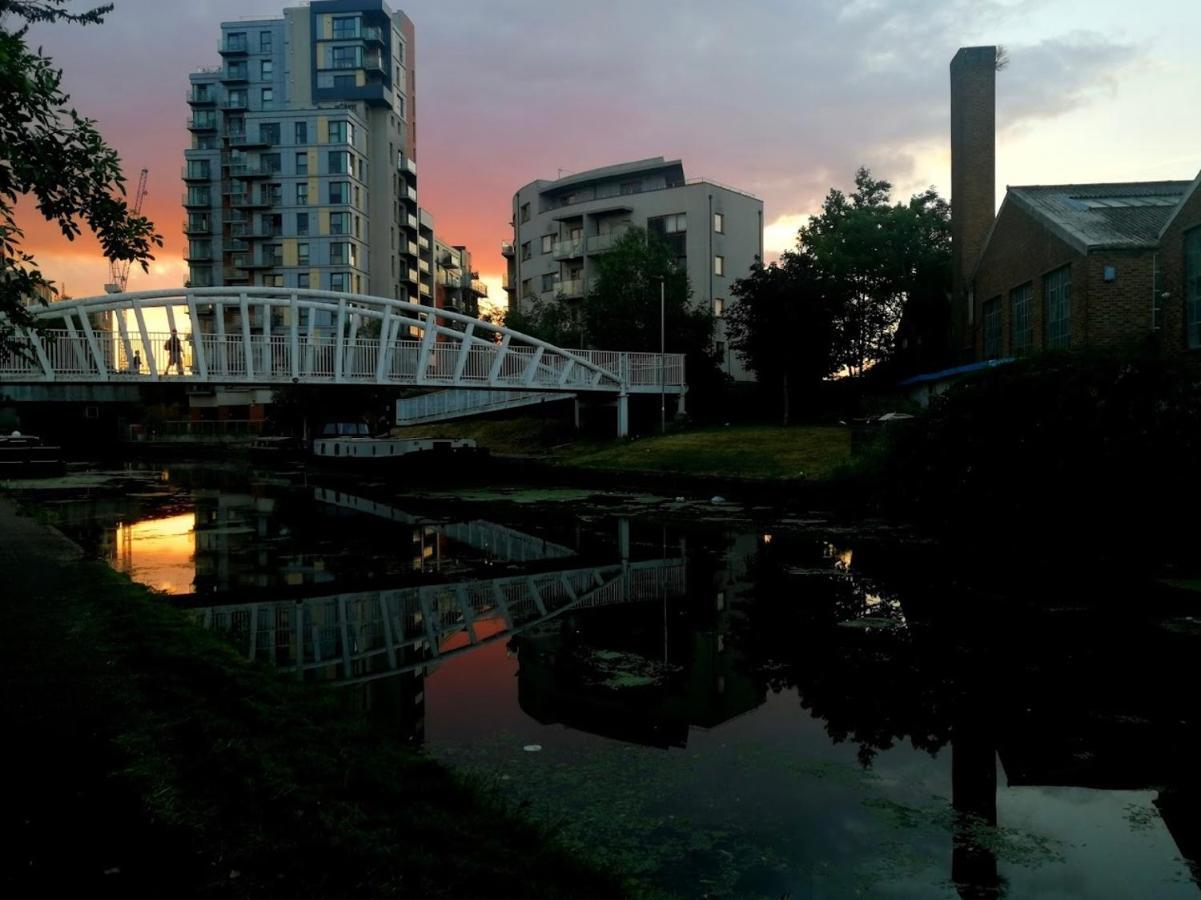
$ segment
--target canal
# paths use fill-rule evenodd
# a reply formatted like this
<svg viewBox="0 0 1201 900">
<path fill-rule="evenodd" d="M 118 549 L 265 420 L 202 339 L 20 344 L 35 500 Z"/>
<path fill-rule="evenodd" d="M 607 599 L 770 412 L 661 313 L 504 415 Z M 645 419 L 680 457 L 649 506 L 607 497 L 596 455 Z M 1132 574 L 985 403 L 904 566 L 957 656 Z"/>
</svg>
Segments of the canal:
<svg viewBox="0 0 1201 900">
<path fill-rule="evenodd" d="M 547 488 L 432 490 L 317 480 L 301 471 L 262 477 L 235 467 L 179 465 L 78 476 L 74 488 L 44 492 L 39 511 L 92 554 L 145 585 L 281 677 L 323 680 L 390 734 L 475 777 L 597 862 L 682 897 L 1201 897 L 1198 743 L 1196 594 L 1161 585 L 1039 575 L 1021 579 L 1022 559 L 1000 561 L 1005 578 L 964 577 L 948 549 L 878 523 L 839 524 L 796 511 L 705 500 Z"/>
</svg>

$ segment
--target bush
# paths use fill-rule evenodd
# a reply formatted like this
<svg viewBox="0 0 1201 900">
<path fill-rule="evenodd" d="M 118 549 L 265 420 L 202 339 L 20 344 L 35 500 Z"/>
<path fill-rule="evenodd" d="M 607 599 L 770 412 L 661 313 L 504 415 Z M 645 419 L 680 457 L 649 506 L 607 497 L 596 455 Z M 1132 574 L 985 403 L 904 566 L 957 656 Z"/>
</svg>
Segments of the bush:
<svg viewBox="0 0 1201 900">
<path fill-rule="evenodd" d="M 998 368 L 962 383 L 935 400 L 915 428 L 893 435 L 886 452 L 871 457 L 868 479 L 880 498 L 895 510 L 967 539 L 1026 545 L 1030 552 L 1053 556 L 1063 550 L 1154 555 L 1184 548 L 1201 492 L 1201 387 L 1195 367 L 1159 358 L 1044 356 Z"/>
</svg>

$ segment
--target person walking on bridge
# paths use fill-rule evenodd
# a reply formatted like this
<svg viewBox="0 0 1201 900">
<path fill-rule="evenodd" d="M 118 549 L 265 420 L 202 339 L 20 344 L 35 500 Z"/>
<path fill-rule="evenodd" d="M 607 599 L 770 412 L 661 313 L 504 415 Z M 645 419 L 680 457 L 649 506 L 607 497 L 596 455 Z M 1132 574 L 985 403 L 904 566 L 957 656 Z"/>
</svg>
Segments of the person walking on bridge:
<svg viewBox="0 0 1201 900">
<path fill-rule="evenodd" d="M 176 367 L 177 374 L 182 376 L 184 374 L 183 367 L 183 356 L 182 345 L 175 329 L 172 329 L 169 339 L 164 343 L 164 348 L 167 352 L 168 360 L 167 370 L 169 371 L 172 366 Z"/>
</svg>

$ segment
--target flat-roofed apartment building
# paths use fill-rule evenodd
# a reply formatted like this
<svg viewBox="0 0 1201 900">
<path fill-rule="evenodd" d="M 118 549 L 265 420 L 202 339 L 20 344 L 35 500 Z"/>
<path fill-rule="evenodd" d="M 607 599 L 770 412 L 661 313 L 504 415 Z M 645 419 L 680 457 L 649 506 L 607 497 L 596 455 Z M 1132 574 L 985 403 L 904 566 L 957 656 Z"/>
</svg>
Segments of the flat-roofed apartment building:
<svg viewBox="0 0 1201 900">
<path fill-rule="evenodd" d="M 994 216 L 996 47 L 961 48 L 951 63 L 953 288 L 952 347 L 958 362 L 986 360 L 1042 350 L 1155 346 L 1168 353 L 1201 351 L 1201 173 L 1193 180 L 1018 186 L 1008 187 L 1000 209 Z"/>
<path fill-rule="evenodd" d="M 763 201 L 743 191 L 703 179 L 687 180 L 682 162 L 656 157 L 594 169 L 553 180 L 537 180 L 520 188 L 513 198 L 513 240 L 502 247 L 508 262 L 506 284 L 510 308 L 527 311 L 535 300 L 571 302 L 580 300 L 595 282 L 597 257 L 609 251 L 628 229 L 638 226 L 663 237 L 689 275 L 694 303 L 711 310 L 718 319 L 716 339 L 724 370 L 740 380 L 750 378 L 736 353 L 729 349 L 723 316 L 731 301 L 730 284 L 743 276 L 763 254 Z"/>
<path fill-rule="evenodd" d="M 189 88 L 191 146 L 185 152 L 184 178 L 189 277 L 191 286 L 246 285 L 343 291 L 433 303 L 433 284 L 419 280 L 413 25 L 403 13 L 391 11 L 381 0 L 316 0 L 308 6 L 284 9 L 282 18 L 223 22 L 218 47 L 222 65 L 191 74 Z"/>
</svg>

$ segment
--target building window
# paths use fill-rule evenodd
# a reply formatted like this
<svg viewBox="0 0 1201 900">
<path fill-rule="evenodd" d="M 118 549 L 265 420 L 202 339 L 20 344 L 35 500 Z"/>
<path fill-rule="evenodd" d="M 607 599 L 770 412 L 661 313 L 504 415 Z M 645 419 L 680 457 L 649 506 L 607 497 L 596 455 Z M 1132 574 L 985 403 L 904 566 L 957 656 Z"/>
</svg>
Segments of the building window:
<svg viewBox="0 0 1201 900">
<path fill-rule="evenodd" d="M 263 286 L 284 288 L 284 276 L 281 274 L 267 274 L 263 276 Z"/>
<path fill-rule="evenodd" d="M 406 116 L 405 110 L 406 106 L 406 101 L 404 95 L 396 95 L 396 109 L 398 116 L 403 120 Z"/>
<path fill-rule="evenodd" d="M 300 182 L 295 185 L 296 191 L 296 205 L 301 206 L 308 205 L 308 184 L 304 182 Z"/>
<path fill-rule="evenodd" d="M 308 265 L 310 260 L 310 245 L 307 243 L 297 243 L 297 265 Z"/>
<path fill-rule="evenodd" d="M 351 39 L 359 36 L 359 19 L 356 17 L 350 17 L 334 16 L 332 23 L 332 37 L 335 39 Z"/>
<path fill-rule="evenodd" d="M 542 279 L 541 288 L 543 293 L 554 291 L 557 280 L 557 273 L 542 274 Z"/>
<path fill-rule="evenodd" d="M 307 213 L 298 213 L 296 217 L 296 234 L 302 236 L 309 235 L 309 214 Z"/>
<path fill-rule="evenodd" d="M 343 242 L 335 242 L 330 244 L 330 263 L 333 265 L 343 265 L 349 262 L 349 250 L 350 244 Z"/>
<path fill-rule="evenodd" d="M 263 246 L 263 261 L 265 265 L 275 267 L 283 265 L 282 252 L 282 245 L 276 244 Z"/>
<path fill-rule="evenodd" d="M 300 152 L 295 154 L 295 173 L 300 176 L 308 175 L 308 156 L 307 152 Z"/>
<path fill-rule="evenodd" d="M 722 317 L 724 314 L 724 306 L 725 302 L 723 298 L 714 298 L 713 305 L 713 313 L 715 317 Z"/>
<path fill-rule="evenodd" d="M 1001 297 L 995 297 L 984 303 L 982 318 L 983 336 L 983 351 L 985 359 L 996 359 L 1001 355 L 1002 337 L 1002 320 Z"/>
<path fill-rule="evenodd" d="M 271 205 L 277 206 L 282 204 L 282 184 L 269 184 L 264 186 L 263 190 L 263 194 Z"/>
<path fill-rule="evenodd" d="M 1070 266 L 1066 266 L 1045 276 L 1043 280 L 1043 294 L 1045 311 L 1045 344 L 1050 349 L 1071 347 L 1071 277 Z"/>
<path fill-rule="evenodd" d="M 724 234 L 724 213 L 714 213 L 714 222 L 713 226 L 715 232 Z"/>
<path fill-rule="evenodd" d="M 245 90 L 239 89 L 230 89 L 227 93 L 227 97 L 226 108 L 233 110 L 244 110 L 247 105 L 247 94 Z"/>
<path fill-rule="evenodd" d="M 260 63 L 260 80 L 267 81 L 272 80 L 273 74 L 273 64 L 271 60 L 262 60 Z"/>
<path fill-rule="evenodd" d="M 294 123 L 294 131 L 295 143 L 298 145 L 303 145 L 308 143 L 307 130 L 307 121 L 298 121 Z"/>
<path fill-rule="evenodd" d="M 347 174 L 351 173 L 352 162 L 351 155 L 348 151 L 328 151 L 328 171 L 332 174 Z"/>
<path fill-rule="evenodd" d="M 639 192 L 641 188 L 641 181 L 634 180 L 621 183 L 619 188 L 620 194 L 625 195 L 633 194 Z"/>
<path fill-rule="evenodd" d="M 263 172 L 274 174 L 280 172 L 282 168 L 281 153 L 264 153 L 260 155 L 260 167 Z"/>
<path fill-rule="evenodd" d="M 260 34 L 260 52 L 267 53 L 271 52 L 272 46 L 272 35 L 270 31 L 262 31 Z"/>
<path fill-rule="evenodd" d="M 354 129 L 352 124 L 346 121 L 331 121 L 328 126 L 328 143 L 342 143 L 353 144 L 354 138 Z"/>
<path fill-rule="evenodd" d="M 343 212 L 332 212 L 329 217 L 330 225 L 330 233 L 338 235 L 345 234 L 349 234 L 349 213 Z"/>
<path fill-rule="evenodd" d="M 541 252 L 544 254 L 552 252 L 555 235 L 551 234 L 542 236 L 541 241 Z"/>
<path fill-rule="evenodd" d="M 716 352 L 722 362 L 724 366 L 727 353 L 727 343 L 722 341 L 717 341 L 715 345 Z"/>
<path fill-rule="evenodd" d="M 1184 292 L 1186 300 L 1186 314 L 1188 347 L 1192 349 L 1201 348 L 1201 227 L 1189 230 L 1184 237 Z"/>
<path fill-rule="evenodd" d="M 348 283 L 348 277 L 347 273 L 338 272 L 330 274 L 330 291 L 345 291 Z"/>
<path fill-rule="evenodd" d="M 271 109 L 273 106 L 273 88 L 261 88 L 261 108 L 265 110 Z"/>
<path fill-rule="evenodd" d="M 648 219 L 648 231 L 664 235 L 686 232 L 686 213 L 675 214 Z"/>
<path fill-rule="evenodd" d="M 525 223 L 529 221 L 530 217 L 530 205 L 528 202 L 520 206 L 520 222 Z"/>
<path fill-rule="evenodd" d="M 522 288 L 521 295 L 522 299 L 534 299 L 536 295 L 532 288 L 532 279 L 524 279 L 522 282 Z"/>
<path fill-rule="evenodd" d="M 1010 344 L 1011 352 L 1018 353 L 1030 350 L 1033 345 L 1034 325 L 1032 311 L 1033 285 L 1029 283 L 1012 291 L 1010 295 Z"/>
<path fill-rule="evenodd" d="M 336 46 L 331 48 L 330 63 L 330 69 L 352 69 L 361 67 L 362 48 L 357 46 Z"/>
<path fill-rule="evenodd" d="M 349 182 L 334 181 L 329 183 L 329 203 L 337 205 L 350 203 L 350 186 Z"/>
<path fill-rule="evenodd" d="M 297 288 L 308 289 L 310 286 L 310 277 L 309 273 L 297 273 Z"/>
<path fill-rule="evenodd" d="M 259 133 L 260 141 L 272 145 L 278 145 L 280 142 L 280 127 L 279 123 L 259 123 Z"/>
<path fill-rule="evenodd" d="M 714 274 L 718 276 L 724 276 L 724 256 L 718 255 L 714 255 Z"/>
<path fill-rule="evenodd" d="M 246 33 L 242 32 L 232 33 L 227 34 L 225 42 L 225 46 L 228 51 L 238 52 L 247 50 L 248 46 Z"/>
<path fill-rule="evenodd" d="M 532 256 L 531 243 L 528 241 L 521 244 L 521 258 L 524 262 L 530 260 Z"/>
</svg>

